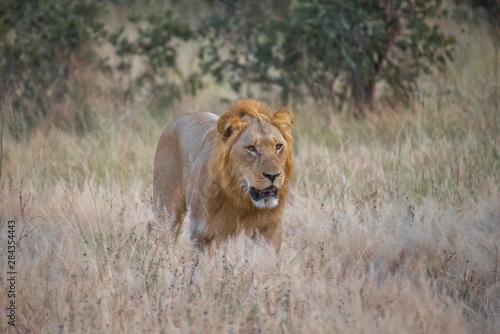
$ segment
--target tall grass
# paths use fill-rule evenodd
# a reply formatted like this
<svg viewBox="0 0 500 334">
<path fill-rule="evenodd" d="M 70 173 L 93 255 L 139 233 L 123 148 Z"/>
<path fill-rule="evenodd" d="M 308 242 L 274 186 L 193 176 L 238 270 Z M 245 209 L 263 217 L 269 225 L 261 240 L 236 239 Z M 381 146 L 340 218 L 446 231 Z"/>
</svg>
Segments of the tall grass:
<svg viewBox="0 0 500 334">
<path fill-rule="evenodd" d="M 168 236 L 166 227 L 155 224 L 151 208 L 152 166 L 157 140 L 167 121 L 186 110 L 223 112 L 219 104 L 220 88 L 215 87 L 196 98 L 187 97 L 171 110 L 166 111 L 162 121 L 136 105 L 96 114 L 94 127 L 79 135 L 47 126 L 17 140 L 4 133 L 2 175 L 0 182 L 0 250 L 4 256 L 7 248 L 7 219 L 17 221 L 17 331 L 42 333 L 95 332 L 263 332 L 356 332 L 373 333 L 499 332 L 500 328 L 500 115 L 491 102 L 494 53 L 492 45 L 473 40 L 478 30 L 461 36 L 458 61 L 443 75 L 421 79 L 421 93 L 412 110 L 384 108 L 360 121 L 325 110 L 315 110 L 313 104 L 296 105 L 295 152 L 296 175 L 285 215 L 284 245 L 278 257 L 263 241 L 256 244 L 242 236 L 226 243 L 213 258 L 199 252 L 189 243 L 186 228 L 176 245 Z M 1 259 L 0 291 L 7 291 L 5 256 Z M 3 314 L 0 318 L 0 332 L 15 332 Z M 1 292 L 0 309 L 7 309 L 6 292 Z M 475 80 L 488 86 L 474 85 Z"/>
</svg>

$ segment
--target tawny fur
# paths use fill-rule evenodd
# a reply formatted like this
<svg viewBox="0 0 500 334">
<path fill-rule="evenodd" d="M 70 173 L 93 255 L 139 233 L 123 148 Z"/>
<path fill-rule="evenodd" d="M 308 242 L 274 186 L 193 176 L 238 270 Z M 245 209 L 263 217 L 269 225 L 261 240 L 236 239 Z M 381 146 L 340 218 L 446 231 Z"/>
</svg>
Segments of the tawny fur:
<svg viewBox="0 0 500 334">
<path fill-rule="evenodd" d="M 191 238 L 201 250 L 215 242 L 218 246 L 223 241 L 242 232 L 254 236 L 261 235 L 279 251 L 282 240 L 282 218 L 290 181 L 293 172 L 291 127 L 293 123 L 293 114 L 286 107 L 274 113 L 266 104 L 250 99 L 235 102 L 220 118 L 210 113 L 189 114 L 182 116 L 167 127 L 160 138 L 157 148 L 154 167 L 154 202 L 156 216 L 162 221 L 168 220 L 175 235 L 179 233 L 183 218 L 189 212 Z M 254 201 L 250 195 L 250 186 L 262 190 L 272 185 L 278 188 L 277 204 L 273 201 Z M 278 175 L 274 181 L 267 178 L 263 173 Z M 248 149 L 249 145 L 255 146 L 255 153 Z M 278 150 L 278 143 L 283 145 Z"/>
</svg>

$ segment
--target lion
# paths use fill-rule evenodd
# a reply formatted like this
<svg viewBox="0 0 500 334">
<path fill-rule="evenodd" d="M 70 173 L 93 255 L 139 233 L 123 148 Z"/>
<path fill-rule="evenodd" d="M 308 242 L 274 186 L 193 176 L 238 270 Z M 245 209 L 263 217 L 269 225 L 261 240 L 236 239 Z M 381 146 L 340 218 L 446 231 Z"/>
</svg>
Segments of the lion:
<svg viewBox="0 0 500 334">
<path fill-rule="evenodd" d="M 177 237 L 186 213 L 188 213 L 190 238 L 200 250 L 204 250 L 215 242 L 216 246 L 231 237 L 243 232 L 255 239 L 260 235 L 279 252 L 283 236 L 282 218 L 293 172 L 292 150 L 293 142 L 291 131 L 294 118 L 292 112 L 286 107 L 274 112 L 264 103 L 251 99 L 245 99 L 233 103 L 222 116 L 207 112 L 186 114 L 169 124 L 161 135 L 157 146 L 154 164 L 154 180 L 153 193 L 155 216 L 163 222 L 168 219 L 172 233 Z"/>
</svg>

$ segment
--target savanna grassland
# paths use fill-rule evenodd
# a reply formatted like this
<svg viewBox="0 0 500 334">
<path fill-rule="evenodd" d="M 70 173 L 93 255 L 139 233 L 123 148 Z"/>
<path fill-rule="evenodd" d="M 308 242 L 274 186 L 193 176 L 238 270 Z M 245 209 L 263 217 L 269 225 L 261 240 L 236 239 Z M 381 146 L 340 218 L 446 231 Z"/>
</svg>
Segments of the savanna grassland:
<svg viewBox="0 0 500 334">
<path fill-rule="evenodd" d="M 211 87 L 165 110 L 160 118 L 143 107 L 123 102 L 121 107 L 108 109 L 105 100 L 96 100 L 95 124 L 91 130 L 78 134 L 47 123 L 22 138 L 14 138 L 3 128 L 0 191 L 0 310 L 0 333 L 68 333 L 72 332 L 111 333 L 208 333 L 212 332 L 301 333 L 498 333 L 500 329 L 500 114 L 495 102 L 495 51 L 491 39 L 476 39 L 489 33 L 486 28 L 472 28 L 458 34 L 456 61 L 443 73 L 420 79 L 420 90 L 410 108 L 379 101 L 365 118 L 355 119 L 346 113 L 334 113 L 328 105 L 305 102 L 291 105 L 296 114 L 294 159 L 296 173 L 284 220 L 284 241 L 280 254 L 276 256 L 272 247 L 240 237 L 225 244 L 213 258 L 199 252 L 190 244 L 186 227 L 178 243 L 173 244 L 166 227 L 155 223 L 152 210 L 152 169 L 157 139 L 168 121 L 189 110 L 222 113 L 227 105 L 219 102 L 221 97 L 237 99 L 221 87 Z M 16 260 L 16 328 L 8 325 L 7 241 L 9 220 L 15 220 Z M 279 102 L 267 99 L 276 108 Z"/>
</svg>

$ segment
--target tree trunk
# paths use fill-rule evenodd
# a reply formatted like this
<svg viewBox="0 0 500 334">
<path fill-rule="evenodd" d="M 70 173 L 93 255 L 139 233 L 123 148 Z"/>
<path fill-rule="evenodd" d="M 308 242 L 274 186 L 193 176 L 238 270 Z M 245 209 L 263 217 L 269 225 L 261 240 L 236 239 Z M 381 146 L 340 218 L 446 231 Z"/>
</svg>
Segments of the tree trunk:
<svg viewBox="0 0 500 334">
<path fill-rule="evenodd" d="M 366 107 L 371 105 L 373 101 L 375 89 L 375 82 L 371 80 L 366 84 L 362 84 L 359 78 L 358 72 L 353 67 L 351 70 L 351 95 L 353 99 L 357 109 L 362 116 Z"/>
</svg>

